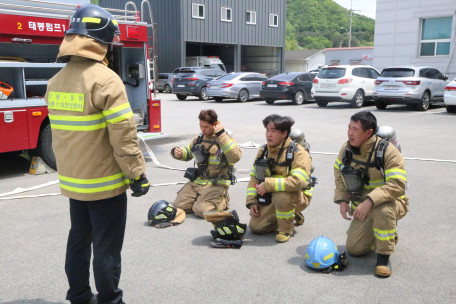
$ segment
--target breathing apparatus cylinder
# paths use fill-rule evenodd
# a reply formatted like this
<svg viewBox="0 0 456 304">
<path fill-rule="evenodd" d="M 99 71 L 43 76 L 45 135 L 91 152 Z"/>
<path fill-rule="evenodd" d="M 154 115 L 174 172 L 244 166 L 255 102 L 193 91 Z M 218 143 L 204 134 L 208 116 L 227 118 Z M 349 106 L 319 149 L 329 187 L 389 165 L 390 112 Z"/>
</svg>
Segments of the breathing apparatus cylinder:
<svg viewBox="0 0 456 304">
<path fill-rule="evenodd" d="M 401 145 L 399 144 L 397 139 L 395 130 L 392 127 L 388 126 L 380 126 L 376 134 L 381 137 L 387 139 L 392 144 L 401 152 Z"/>
</svg>

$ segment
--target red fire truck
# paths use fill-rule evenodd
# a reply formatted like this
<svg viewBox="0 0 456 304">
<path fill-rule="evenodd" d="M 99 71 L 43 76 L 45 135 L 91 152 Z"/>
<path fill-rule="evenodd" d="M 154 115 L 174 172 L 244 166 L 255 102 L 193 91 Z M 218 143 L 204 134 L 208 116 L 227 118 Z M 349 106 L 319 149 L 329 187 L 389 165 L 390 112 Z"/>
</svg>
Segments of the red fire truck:
<svg viewBox="0 0 456 304">
<path fill-rule="evenodd" d="M 70 17 L 80 5 L 37 0 L 0 0 L 0 153 L 19 151 L 28 151 L 41 157 L 49 166 L 56 168 L 55 158 L 52 147 L 52 139 L 47 107 L 44 98 L 48 82 L 65 64 L 55 62 L 65 32 L 68 28 Z M 161 132 L 160 100 L 156 99 L 149 85 L 150 79 L 149 66 L 154 66 L 154 49 L 149 47 L 148 41 L 154 37 L 148 37 L 148 28 L 154 28 L 151 24 L 141 21 L 141 13 L 133 6 L 132 10 L 107 9 L 117 19 L 121 33 L 121 43 L 114 45 L 109 67 L 117 73 L 125 83 L 127 93 L 139 132 Z M 156 71 L 152 71 L 151 75 L 156 75 Z"/>
</svg>

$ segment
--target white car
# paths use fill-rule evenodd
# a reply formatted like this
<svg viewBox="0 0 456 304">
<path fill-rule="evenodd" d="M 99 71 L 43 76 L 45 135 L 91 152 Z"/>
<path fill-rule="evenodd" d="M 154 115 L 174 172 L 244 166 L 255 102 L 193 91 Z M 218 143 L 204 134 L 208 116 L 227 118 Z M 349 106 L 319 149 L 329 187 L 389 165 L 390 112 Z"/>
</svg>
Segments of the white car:
<svg viewBox="0 0 456 304">
<path fill-rule="evenodd" d="M 353 108 L 361 108 L 366 100 L 373 100 L 374 83 L 379 74 L 375 68 L 365 65 L 340 65 L 338 66 L 326 66 L 322 68 L 316 78 L 314 78 L 311 92 L 312 96 L 316 101 L 318 106 L 323 107 L 327 106 L 328 102 L 339 102 L 341 101 L 350 103 Z"/>
<path fill-rule="evenodd" d="M 444 96 L 444 102 L 448 113 L 456 113 L 456 78 L 445 87 Z"/>
</svg>

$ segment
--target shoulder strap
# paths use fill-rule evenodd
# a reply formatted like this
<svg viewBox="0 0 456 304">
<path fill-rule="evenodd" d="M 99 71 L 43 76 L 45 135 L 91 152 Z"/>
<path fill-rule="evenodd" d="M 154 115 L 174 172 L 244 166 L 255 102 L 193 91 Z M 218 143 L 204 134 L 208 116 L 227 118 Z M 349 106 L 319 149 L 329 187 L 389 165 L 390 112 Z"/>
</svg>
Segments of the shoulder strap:
<svg viewBox="0 0 456 304">
<path fill-rule="evenodd" d="M 201 144 L 203 140 L 203 133 L 200 133 L 197 139 L 194 144 L 194 145 L 199 144 Z"/>
<path fill-rule="evenodd" d="M 389 142 L 387 139 L 383 138 L 379 141 L 375 154 L 375 165 L 378 170 L 382 171 L 383 176 L 384 175 L 385 161 L 385 156 L 386 150 L 389 144 Z"/>
<path fill-rule="evenodd" d="M 259 158 L 257 159 L 267 159 L 268 153 L 267 144 L 266 144 L 262 146 L 263 151 Z"/>
<path fill-rule="evenodd" d="M 296 141 L 292 141 L 289 145 L 287 149 L 286 156 L 286 165 L 289 167 L 290 171 L 292 167 L 292 163 L 294 159 L 294 152 L 299 151 L 298 143 Z"/>
</svg>

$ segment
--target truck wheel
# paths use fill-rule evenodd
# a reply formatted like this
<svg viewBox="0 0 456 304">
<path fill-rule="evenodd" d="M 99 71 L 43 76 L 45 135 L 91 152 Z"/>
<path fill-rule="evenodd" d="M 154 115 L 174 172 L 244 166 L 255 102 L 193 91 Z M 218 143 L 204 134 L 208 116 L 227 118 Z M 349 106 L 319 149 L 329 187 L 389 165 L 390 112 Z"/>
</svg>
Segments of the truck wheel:
<svg viewBox="0 0 456 304">
<path fill-rule="evenodd" d="M 183 100 L 181 101 L 186 100 L 187 96 L 187 95 L 176 94 L 176 98 L 177 96 L 178 100 Z"/>
<path fill-rule="evenodd" d="M 244 102 L 248 101 L 249 97 L 249 92 L 245 89 L 241 89 L 243 90 L 240 90 L 237 100 L 240 102 Z"/>
<path fill-rule="evenodd" d="M 40 134 L 39 137 L 36 150 L 36 155 L 42 158 L 45 163 L 49 166 L 55 170 L 57 169 L 56 160 L 54 152 L 52 146 L 52 132 L 50 124 L 49 123 L 45 125 Z"/>
<path fill-rule="evenodd" d="M 365 99 L 364 94 L 362 90 L 357 90 L 351 102 L 352 109 L 353 108 L 360 108 L 363 106 L 364 102 Z"/>
<path fill-rule="evenodd" d="M 264 101 L 268 104 L 272 104 L 276 101 L 272 99 L 271 99 L 267 99 Z"/>
<path fill-rule="evenodd" d="M 165 85 L 164 90 L 165 93 L 172 93 L 172 90 L 170 86 L 169 85 Z"/>
<path fill-rule="evenodd" d="M 303 104 L 304 100 L 305 102 L 305 97 L 303 92 L 301 91 L 297 91 L 292 101 L 293 104 L 295 105 L 299 105 Z"/>
<path fill-rule="evenodd" d="M 386 103 L 380 101 L 376 101 L 375 104 L 376 108 L 379 109 L 386 109 L 387 105 Z"/>
<path fill-rule="evenodd" d="M 417 110 L 422 111 L 426 111 L 429 109 L 430 103 L 430 93 L 427 91 L 423 93 L 422 98 L 420 103 L 416 104 L 416 106 Z"/>
<path fill-rule="evenodd" d="M 320 107 L 326 107 L 328 104 L 328 102 L 326 101 L 317 101 L 317 105 Z"/>
<path fill-rule="evenodd" d="M 199 93 L 199 100 L 203 101 L 207 101 L 208 99 L 208 97 L 206 91 L 206 87 L 202 87 Z"/>
</svg>

